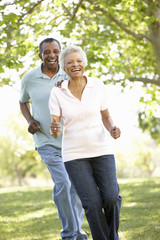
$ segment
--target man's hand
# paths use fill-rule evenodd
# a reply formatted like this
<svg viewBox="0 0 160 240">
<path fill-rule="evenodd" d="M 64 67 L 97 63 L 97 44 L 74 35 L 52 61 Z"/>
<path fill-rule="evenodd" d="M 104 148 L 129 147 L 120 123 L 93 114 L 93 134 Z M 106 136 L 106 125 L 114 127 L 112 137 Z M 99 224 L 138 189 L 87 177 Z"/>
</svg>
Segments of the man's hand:
<svg viewBox="0 0 160 240">
<path fill-rule="evenodd" d="M 55 85 L 57 87 L 61 88 L 61 86 L 64 80 L 60 80 L 62 81 L 58 81 Z"/>
<path fill-rule="evenodd" d="M 39 130 L 40 128 L 40 123 L 37 121 L 33 119 L 29 122 L 28 131 L 29 133 L 33 134 Z"/>
<path fill-rule="evenodd" d="M 119 138 L 121 134 L 121 133 L 120 129 L 115 126 L 111 129 L 110 134 L 114 139 L 115 139 Z"/>
</svg>

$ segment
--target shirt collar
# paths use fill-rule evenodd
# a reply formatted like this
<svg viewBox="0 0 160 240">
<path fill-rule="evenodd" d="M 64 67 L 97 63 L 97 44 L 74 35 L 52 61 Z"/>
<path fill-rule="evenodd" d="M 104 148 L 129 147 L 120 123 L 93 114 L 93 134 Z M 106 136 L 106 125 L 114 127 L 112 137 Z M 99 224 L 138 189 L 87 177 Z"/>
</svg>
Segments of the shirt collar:
<svg viewBox="0 0 160 240">
<path fill-rule="evenodd" d="M 41 69 L 42 67 L 42 63 L 37 69 L 36 77 L 41 77 L 46 78 L 44 77 L 49 78 L 47 75 L 43 74 Z M 64 76 L 68 75 L 63 71 L 64 70 L 60 68 L 58 72 L 51 78 L 54 78 L 56 76 L 63 76 L 66 75 Z"/>
<path fill-rule="evenodd" d="M 87 80 L 86 88 L 87 86 L 87 88 L 94 87 L 95 86 L 95 82 L 94 79 L 90 78 L 85 76 Z M 61 86 L 62 89 L 68 89 L 68 80 L 66 81 L 67 80 L 63 81 L 62 85 Z"/>
</svg>

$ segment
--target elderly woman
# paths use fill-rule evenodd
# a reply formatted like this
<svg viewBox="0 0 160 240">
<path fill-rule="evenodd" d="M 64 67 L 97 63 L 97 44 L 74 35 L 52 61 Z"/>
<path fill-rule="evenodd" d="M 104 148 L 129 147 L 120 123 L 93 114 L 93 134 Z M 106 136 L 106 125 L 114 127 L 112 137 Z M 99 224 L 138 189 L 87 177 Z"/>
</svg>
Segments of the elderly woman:
<svg viewBox="0 0 160 240">
<path fill-rule="evenodd" d="M 102 81 L 88 78 L 84 75 L 85 67 L 87 64 L 87 60 L 86 55 L 80 47 L 72 45 L 66 48 L 60 55 L 60 64 L 69 77 L 69 81 L 66 80 L 62 83 L 61 88 L 55 87 L 52 89 L 49 102 L 49 107 L 52 121 L 51 126 L 51 133 L 53 137 L 57 137 L 60 135 L 61 127 L 61 118 L 63 119 L 64 123 L 62 149 L 62 154 L 66 169 L 72 181 L 81 200 L 91 230 L 92 236 L 94 240 L 119 240 L 118 232 L 120 217 L 121 198 L 119 195 L 119 187 L 117 182 L 116 173 L 115 160 L 114 155 L 109 145 L 109 133 L 115 139 L 120 137 L 120 129 L 115 126 L 109 113 L 106 98 L 105 87 Z"/>
</svg>

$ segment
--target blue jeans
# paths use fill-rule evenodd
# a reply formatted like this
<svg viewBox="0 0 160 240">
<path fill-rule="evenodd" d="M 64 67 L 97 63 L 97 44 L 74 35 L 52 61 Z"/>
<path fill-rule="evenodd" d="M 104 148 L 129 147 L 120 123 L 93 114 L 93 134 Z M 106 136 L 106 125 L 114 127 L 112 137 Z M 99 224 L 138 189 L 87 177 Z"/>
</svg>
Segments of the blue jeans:
<svg viewBox="0 0 160 240">
<path fill-rule="evenodd" d="M 73 185 L 70 180 L 61 157 L 61 149 L 55 147 L 50 145 L 46 145 L 38 148 L 37 149 L 43 161 L 46 165 L 50 173 L 52 179 L 54 183 L 53 194 L 53 199 L 57 207 L 59 219 L 61 220 L 62 226 L 61 237 L 65 240 L 81 240 L 87 239 L 87 237 L 85 233 L 81 228 L 81 227 L 83 220 L 83 210 L 81 202 L 77 194 Z"/>
<path fill-rule="evenodd" d="M 97 157 L 90 158 L 80 159 L 64 162 L 69 175 L 81 200 L 92 234 L 93 240 L 118 240 L 118 231 L 120 218 L 120 214 L 121 202 L 122 199 L 119 195 L 119 187 L 117 182 L 115 162 L 114 155 L 106 155 Z"/>
</svg>

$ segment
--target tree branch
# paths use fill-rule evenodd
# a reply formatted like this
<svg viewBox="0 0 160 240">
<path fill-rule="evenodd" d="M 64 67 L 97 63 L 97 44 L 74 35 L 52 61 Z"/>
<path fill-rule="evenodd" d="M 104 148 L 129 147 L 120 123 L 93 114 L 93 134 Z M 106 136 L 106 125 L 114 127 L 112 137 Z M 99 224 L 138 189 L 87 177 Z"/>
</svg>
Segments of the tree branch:
<svg viewBox="0 0 160 240">
<path fill-rule="evenodd" d="M 141 33 L 137 34 L 124 26 L 121 22 L 111 15 L 108 15 L 108 18 L 112 21 L 116 23 L 122 30 L 128 34 L 132 35 L 134 38 L 139 39 L 145 38 L 152 43 L 154 42 L 154 39 L 149 36 L 146 34 Z"/>
<path fill-rule="evenodd" d="M 68 15 L 72 18 L 72 14 L 71 13 L 66 6 L 62 3 L 62 7 L 67 14 Z"/>
<path fill-rule="evenodd" d="M 160 79 L 156 80 L 155 79 L 143 78 L 129 77 L 131 78 L 127 78 L 132 82 L 141 82 L 145 84 L 153 84 L 157 86 L 160 86 Z"/>
<path fill-rule="evenodd" d="M 71 20 L 73 20 L 74 19 L 76 14 L 78 10 L 82 4 L 83 0 L 79 0 L 79 2 L 74 10 L 74 12 L 73 12 Z"/>
<path fill-rule="evenodd" d="M 73 20 L 75 18 L 76 14 L 78 11 L 78 10 L 82 4 L 82 2 L 85 0 L 79 0 L 79 2 L 76 6 L 76 9 L 75 7 L 73 13 L 71 13 L 67 7 L 62 3 L 62 6 L 65 11 L 67 14 L 68 15 L 72 18 L 70 19 Z"/>
<path fill-rule="evenodd" d="M 160 79 L 156 80 L 155 79 L 143 78 L 129 77 L 131 78 L 126 78 L 126 80 L 128 80 L 131 82 L 140 82 L 144 84 L 144 85 L 148 84 L 152 84 L 157 86 L 160 87 Z M 120 84 L 124 82 L 125 81 L 124 79 L 120 79 L 116 80 L 113 79 L 109 80 L 103 81 L 107 83 L 108 82 L 115 84 L 120 83 Z"/>
<path fill-rule="evenodd" d="M 141 39 L 145 38 L 146 39 L 153 44 L 154 42 L 154 38 L 153 38 L 146 34 L 141 33 L 137 34 L 133 31 L 129 29 L 124 25 L 117 19 L 112 15 L 107 13 L 107 11 L 99 6 L 99 5 L 94 2 L 95 1 L 89 0 L 85 0 L 88 2 L 93 5 L 95 11 L 99 11 L 103 13 L 105 15 L 120 28 L 125 32 L 130 35 L 131 35 L 135 38 L 137 39 Z M 84 0 L 80 0 L 75 9 L 74 10 L 73 15 L 63 3 L 62 6 L 67 14 L 71 17 L 71 19 L 72 21 L 75 17 L 77 12 L 83 1 Z"/>
<path fill-rule="evenodd" d="M 155 40 L 146 34 L 142 34 L 144 33 L 137 34 L 126 27 L 117 19 L 110 14 L 108 14 L 106 10 L 102 8 L 97 4 L 95 4 L 95 2 L 91 0 L 85 0 L 94 6 L 94 10 L 99 11 L 106 15 L 109 19 L 115 23 L 116 23 L 116 25 L 120 27 L 122 30 L 128 34 L 132 35 L 134 38 L 139 39 L 145 38 L 152 43 L 155 42 L 153 41 Z"/>
<path fill-rule="evenodd" d="M 23 18 L 23 17 L 31 13 L 32 13 L 32 12 L 36 6 L 37 6 L 43 2 L 45 0 L 40 0 L 32 6 L 26 13 L 22 14 L 20 18 L 18 20 L 18 24 Z"/>
</svg>

